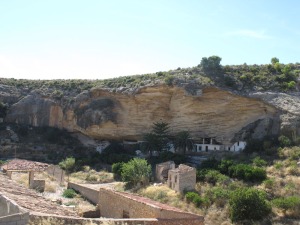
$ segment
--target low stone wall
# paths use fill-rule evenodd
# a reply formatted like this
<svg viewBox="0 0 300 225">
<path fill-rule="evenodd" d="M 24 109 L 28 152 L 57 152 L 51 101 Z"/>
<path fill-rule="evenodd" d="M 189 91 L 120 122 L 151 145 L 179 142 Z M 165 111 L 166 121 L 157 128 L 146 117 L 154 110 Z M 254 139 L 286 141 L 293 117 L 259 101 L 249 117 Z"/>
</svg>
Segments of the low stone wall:
<svg viewBox="0 0 300 225">
<path fill-rule="evenodd" d="M 0 193 L 0 225 L 25 225 L 28 223 L 29 217 L 29 213 L 25 211 L 25 210 L 21 208 L 13 201 L 9 199 Z"/>
<path fill-rule="evenodd" d="M 98 204 L 99 202 L 99 191 L 91 188 L 86 187 L 83 185 L 78 184 L 70 182 L 68 184 L 68 188 L 71 188 L 77 191 L 83 196 L 90 201 L 95 204 Z"/>
<path fill-rule="evenodd" d="M 54 224 L 57 225 L 73 224 L 80 225 L 92 225 L 90 224 L 97 225 L 203 225 L 203 222 L 198 219 L 155 219 L 151 218 L 129 219 L 89 219 L 83 218 L 67 217 L 63 217 L 51 215 L 43 214 L 36 214 L 32 213 L 34 214 L 30 214 L 30 219 L 28 225 Z"/>
</svg>

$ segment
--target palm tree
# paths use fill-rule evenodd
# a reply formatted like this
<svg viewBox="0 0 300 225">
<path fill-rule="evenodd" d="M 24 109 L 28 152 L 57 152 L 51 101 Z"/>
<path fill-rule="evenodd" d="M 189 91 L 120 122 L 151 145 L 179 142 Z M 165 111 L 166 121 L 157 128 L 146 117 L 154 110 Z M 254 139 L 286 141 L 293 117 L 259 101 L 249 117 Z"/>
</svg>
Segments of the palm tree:
<svg viewBox="0 0 300 225">
<path fill-rule="evenodd" d="M 175 148 L 178 149 L 176 148 L 180 149 L 183 154 L 187 153 L 185 152 L 193 149 L 193 142 L 189 132 L 187 131 L 182 131 L 178 133 L 177 133 L 175 137 Z"/>
</svg>

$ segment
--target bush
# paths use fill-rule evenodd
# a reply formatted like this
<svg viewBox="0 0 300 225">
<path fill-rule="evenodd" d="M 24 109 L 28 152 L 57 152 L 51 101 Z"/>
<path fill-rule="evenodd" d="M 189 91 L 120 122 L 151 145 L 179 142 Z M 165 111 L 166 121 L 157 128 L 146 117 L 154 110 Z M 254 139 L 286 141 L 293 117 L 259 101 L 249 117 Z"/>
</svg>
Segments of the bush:
<svg viewBox="0 0 300 225">
<path fill-rule="evenodd" d="M 251 166 L 246 164 L 236 164 L 238 165 L 234 165 L 229 168 L 229 175 L 232 177 L 246 181 L 258 182 L 261 181 L 265 180 L 267 178 L 266 171 L 265 169 Z"/>
<path fill-rule="evenodd" d="M 115 175 L 119 177 L 121 177 L 122 169 L 122 168 L 124 164 L 123 162 L 119 162 L 112 165 L 112 171 L 114 174 Z"/>
<path fill-rule="evenodd" d="M 258 156 L 259 157 L 255 157 L 252 161 L 255 166 L 260 167 L 264 167 L 268 164 L 267 163 L 266 161 L 262 159 Z"/>
<path fill-rule="evenodd" d="M 281 135 L 278 139 L 281 147 L 287 147 L 291 146 L 292 143 L 290 139 L 287 137 L 283 135 Z"/>
<path fill-rule="evenodd" d="M 209 204 L 209 199 L 205 198 L 201 198 L 201 197 L 198 193 L 192 192 L 187 192 L 185 195 L 186 200 L 188 203 L 192 202 L 196 207 L 200 207 L 201 205 L 206 206 L 210 205 Z"/>
<path fill-rule="evenodd" d="M 198 196 L 200 195 L 194 192 L 187 192 L 185 195 L 186 201 L 190 203 L 191 202 L 193 202 L 193 199 L 197 196 Z"/>
<path fill-rule="evenodd" d="M 66 171 L 67 174 L 71 174 L 69 173 L 74 172 L 75 168 L 75 158 L 71 157 L 69 157 L 59 163 L 59 165 L 62 169 Z"/>
<path fill-rule="evenodd" d="M 208 170 L 205 175 L 205 179 L 204 179 L 205 181 L 214 185 L 217 183 L 221 183 L 226 181 L 230 179 L 226 176 L 222 174 L 218 171 L 214 170 Z"/>
<path fill-rule="evenodd" d="M 124 163 L 122 167 L 122 173 L 121 171 L 122 180 L 131 184 L 135 185 L 139 184 L 139 183 L 143 185 L 149 182 L 149 180 L 151 173 L 151 167 L 147 162 L 145 159 L 134 158 L 127 163 Z"/>
<path fill-rule="evenodd" d="M 68 189 L 64 190 L 64 191 L 62 195 L 63 197 L 68 198 L 74 198 L 76 196 L 76 192 L 72 189 Z"/>
<path fill-rule="evenodd" d="M 274 179 L 268 179 L 263 182 L 263 183 L 265 187 L 265 188 L 272 189 L 274 187 L 275 181 Z"/>
<path fill-rule="evenodd" d="M 291 197 L 279 198 L 272 200 L 272 204 L 276 207 L 282 209 L 285 213 L 288 210 L 299 211 L 300 209 L 300 197 L 298 196 L 289 196 Z"/>
<path fill-rule="evenodd" d="M 90 182 L 94 182 L 98 181 L 98 176 L 94 174 L 90 174 L 90 173 L 86 176 L 85 180 Z"/>
<path fill-rule="evenodd" d="M 229 205 L 230 203 L 230 217 L 232 221 L 249 220 L 259 220 L 263 218 L 268 215 L 271 211 L 271 208 L 268 202 L 267 202 L 265 193 L 261 191 L 259 191 L 253 188 L 241 188 L 232 192 L 230 196 Z"/>
<path fill-rule="evenodd" d="M 225 205 L 228 200 L 230 195 L 230 191 L 222 188 L 220 187 L 214 187 L 210 189 L 206 192 L 206 196 L 210 199 L 209 200 L 217 205 L 217 206 L 222 207 Z"/>
</svg>

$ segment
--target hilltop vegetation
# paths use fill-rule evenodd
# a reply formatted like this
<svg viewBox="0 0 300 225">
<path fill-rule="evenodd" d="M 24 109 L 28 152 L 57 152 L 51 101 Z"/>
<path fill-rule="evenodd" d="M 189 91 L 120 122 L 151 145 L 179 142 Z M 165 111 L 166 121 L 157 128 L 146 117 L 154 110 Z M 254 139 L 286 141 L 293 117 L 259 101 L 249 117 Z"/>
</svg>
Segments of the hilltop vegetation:
<svg viewBox="0 0 300 225">
<path fill-rule="evenodd" d="M 248 65 L 245 63 L 242 65 L 221 65 L 221 58 L 217 56 L 203 57 L 198 66 L 187 68 L 179 68 L 163 72 L 162 71 L 150 74 L 124 76 L 110 79 L 100 80 L 43 80 L 9 79 L 1 78 L 0 83 L 5 85 L 14 86 L 24 91 L 39 90 L 46 94 L 58 99 L 63 98 L 65 93 L 69 93 L 69 95 L 76 94 L 95 87 L 108 88 L 114 91 L 119 91 L 123 92 L 129 89 L 129 92 L 133 92 L 140 87 L 151 86 L 158 84 L 174 85 L 181 86 L 189 83 L 204 86 L 209 86 L 214 85 L 219 87 L 248 92 L 257 90 L 264 91 L 268 90 L 286 92 L 295 90 L 297 86 L 297 82 L 300 74 L 300 63 L 281 64 L 277 58 L 272 58 L 270 64 L 260 65 Z"/>
</svg>

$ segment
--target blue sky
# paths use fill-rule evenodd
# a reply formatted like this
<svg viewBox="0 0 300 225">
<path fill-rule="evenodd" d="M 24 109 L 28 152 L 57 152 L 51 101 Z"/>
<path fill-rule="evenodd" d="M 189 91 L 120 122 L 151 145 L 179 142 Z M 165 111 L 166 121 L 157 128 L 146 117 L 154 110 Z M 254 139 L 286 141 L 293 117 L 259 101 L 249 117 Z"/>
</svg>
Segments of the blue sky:
<svg viewBox="0 0 300 225">
<path fill-rule="evenodd" d="M 216 55 L 222 57 L 222 64 L 262 64 L 269 63 L 272 57 L 278 57 L 282 63 L 300 62 L 300 12 L 300 1 L 294 0 L 281 1 L 277 0 L 185 0 L 128 0 L 124 1 L 110 0 L 42 0 L 2 0 L 0 4 L 0 77 L 8 77 L 32 79 L 101 79 L 119 76 L 165 71 L 179 67 L 190 67 L 198 65 L 201 58 Z"/>
</svg>

